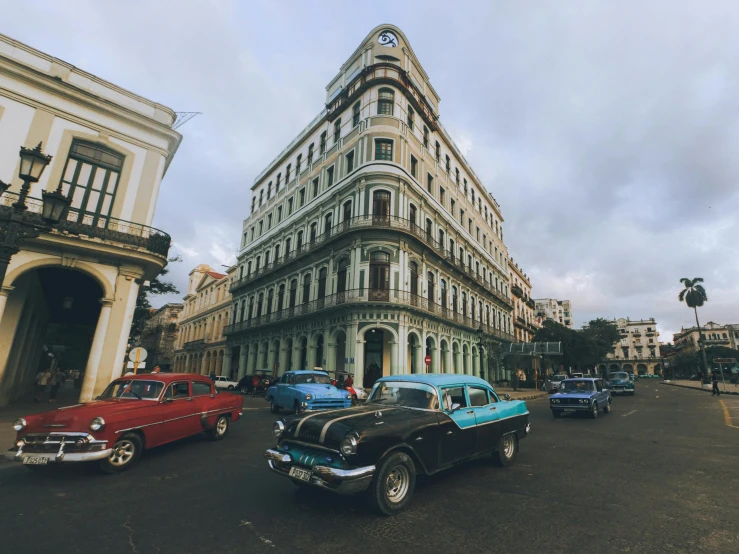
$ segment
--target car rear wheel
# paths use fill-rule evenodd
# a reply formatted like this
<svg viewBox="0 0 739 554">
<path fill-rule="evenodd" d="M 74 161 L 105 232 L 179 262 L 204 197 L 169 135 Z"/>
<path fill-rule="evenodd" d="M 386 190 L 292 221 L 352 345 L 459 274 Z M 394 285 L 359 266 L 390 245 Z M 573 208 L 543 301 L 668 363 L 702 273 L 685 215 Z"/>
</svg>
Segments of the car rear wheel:
<svg viewBox="0 0 739 554">
<path fill-rule="evenodd" d="M 131 467 L 139 458 L 143 449 L 143 444 L 141 439 L 137 434 L 130 433 L 122 436 L 117 440 L 113 447 L 112 452 L 109 457 L 100 461 L 100 467 L 103 472 L 111 474 L 125 471 Z"/>
<path fill-rule="evenodd" d="M 270 410 L 272 414 L 279 414 L 280 410 L 280 408 L 275 402 L 273 398 L 270 402 Z"/>
<path fill-rule="evenodd" d="M 402 452 L 397 452 L 391 454 L 378 464 L 378 468 L 368 492 L 371 504 L 375 511 L 383 515 L 393 515 L 403 509 L 411 499 L 415 490 L 416 474 L 414 462 L 408 455 Z"/>
<path fill-rule="evenodd" d="M 234 386 L 233 385 L 229 385 L 227 388 L 228 391 L 232 391 L 234 390 Z"/>
<path fill-rule="evenodd" d="M 213 429 L 208 430 L 207 433 L 210 439 L 215 441 L 220 440 L 225 437 L 228 431 L 229 427 L 229 418 L 226 414 L 219 416 Z"/>
<path fill-rule="evenodd" d="M 495 464 L 502 467 L 506 467 L 511 465 L 514 463 L 517 451 L 517 439 L 515 433 L 509 433 L 502 436 L 499 441 L 497 450 L 493 454 L 493 460 Z"/>
<path fill-rule="evenodd" d="M 603 412 L 607 414 L 608 413 L 611 411 L 611 407 L 610 403 L 603 408 Z"/>
<path fill-rule="evenodd" d="M 591 410 L 590 417 L 594 419 L 598 417 L 598 412 L 599 410 L 597 402 L 594 402 Z"/>
</svg>

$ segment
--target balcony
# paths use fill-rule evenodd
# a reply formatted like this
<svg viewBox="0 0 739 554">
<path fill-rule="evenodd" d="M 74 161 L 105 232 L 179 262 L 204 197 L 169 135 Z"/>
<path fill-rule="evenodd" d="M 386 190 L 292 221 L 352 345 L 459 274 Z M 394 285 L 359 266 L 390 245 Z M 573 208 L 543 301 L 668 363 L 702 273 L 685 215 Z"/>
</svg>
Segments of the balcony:
<svg viewBox="0 0 739 554">
<path fill-rule="evenodd" d="M 532 299 L 528 299 L 525 303 L 528 307 L 532 309 L 536 309 L 536 305 L 534 301 Z"/>
<path fill-rule="evenodd" d="M 481 326 L 484 333 L 508 342 L 516 342 L 515 337 L 503 331 L 483 323 L 479 320 L 459 313 L 451 309 L 430 301 L 426 298 L 406 291 L 388 290 L 355 289 L 331 295 L 289 308 L 252 318 L 248 320 L 230 324 L 224 328 L 224 335 L 229 335 L 269 325 L 278 325 L 294 318 L 299 318 L 342 307 L 348 307 L 370 303 L 386 304 L 396 306 L 400 305 L 440 319 L 467 327 L 473 331 L 478 331 Z"/>
<path fill-rule="evenodd" d="M 79 236 L 81 238 L 99 239 L 136 247 L 142 248 L 160 256 L 167 257 L 172 239 L 169 235 L 157 229 L 131 222 L 84 212 L 76 209 L 70 209 L 66 220 L 59 223 L 55 229 L 58 234 Z M 24 215 L 27 220 L 39 226 L 44 226 L 45 222 L 42 217 L 42 201 L 29 197 L 26 201 L 28 208 Z M 17 194 L 6 191 L 0 198 L 0 217 L 10 216 L 12 204 L 17 201 Z"/>
<path fill-rule="evenodd" d="M 522 288 L 517 285 L 513 285 L 511 288 L 512 293 L 520 298 L 524 298 L 524 293 L 522 289 Z"/>
<path fill-rule="evenodd" d="M 276 270 L 303 258 L 332 241 L 351 232 L 371 230 L 392 230 L 399 231 L 416 238 L 431 248 L 434 253 L 444 261 L 466 275 L 470 280 L 483 287 L 486 291 L 508 307 L 513 308 L 513 302 L 494 287 L 489 280 L 484 279 L 453 252 L 447 249 L 422 228 L 410 220 L 393 216 L 378 217 L 370 215 L 352 217 L 336 225 L 311 241 L 305 243 L 272 262 L 261 267 L 240 279 L 234 279 L 229 290 L 233 294 L 243 287 Z"/>
<path fill-rule="evenodd" d="M 641 332 L 639 331 L 634 331 L 632 334 L 632 336 L 637 337 L 641 337 Z"/>
<path fill-rule="evenodd" d="M 184 343 L 183 345 L 183 349 L 186 350 L 192 350 L 197 349 L 205 344 L 205 340 L 206 339 L 202 338 L 200 339 L 192 340 Z"/>
</svg>

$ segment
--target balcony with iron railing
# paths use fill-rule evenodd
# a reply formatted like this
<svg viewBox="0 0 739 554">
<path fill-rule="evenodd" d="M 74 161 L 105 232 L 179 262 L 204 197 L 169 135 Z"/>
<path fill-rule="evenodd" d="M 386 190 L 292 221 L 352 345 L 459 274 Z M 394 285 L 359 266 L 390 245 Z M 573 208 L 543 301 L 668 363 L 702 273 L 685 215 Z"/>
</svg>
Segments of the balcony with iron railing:
<svg viewBox="0 0 739 554">
<path fill-rule="evenodd" d="M 234 279 L 231 284 L 230 290 L 232 294 L 236 292 L 241 288 L 256 281 L 263 276 L 305 257 L 335 239 L 350 232 L 366 230 L 382 230 L 387 229 L 400 231 L 418 239 L 431 248 L 434 253 L 447 263 L 461 272 L 469 279 L 482 287 L 490 294 L 509 307 L 513 307 L 512 301 L 501 292 L 497 290 L 490 280 L 484 278 L 470 266 L 465 264 L 463 259 L 447 248 L 422 228 L 410 220 L 394 216 L 381 217 L 372 215 L 365 215 L 351 218 L 333 226 L 328 230 L 273 261 L 260 267 L 239 279 Z"/>
<path fill-rule="evenodd" d="M 524 296 L 524 292 L 522 288 L 517 285 L 513 285 L 511 288 L 511 293 L 521 298 L 525 297 Z"/>
<path fill-rule="evenodd" d="M 136 247 L 143 248 L 154 254 L 166 257 L 170 249 L 171 238 L 168 234 L 151 227 L 98 214 L 83 212 L 77 209 L 70 208 L 66 218 L 54 227 L 56 232 L 66 235 L 73 235 L 82 238 L 99 239 Z M 42 217 L 43 201 L 33 198 L 26 198 L 27 209 L 23 215 L 25 219 L 39 227 L 45 227 L 45 222 Z M 19 199 L 17 194 L 6 191 L 0 198 L 0 217 L 9 216 L 13 205 Z"/>
<path fill-rule="evenodd" d="M 481 327 L 484 333 L 498 338 L 504 341 L 515 342 L 515 337 L 507 332 L 484 323 L 479 320 L 460 313 L 454 310 L 431 301 L 427 298 L 406 291 L 394 290 L 353 289 L 331 295 L 305 303 L 248 319 L 249 320 L 234 323 L 224 327 L 224 335 L 230 335 L 259 327 L 283 323 L 287 320 L 298 318 L 341 307 L 348 307 L 370 303 L 390 304 L 396 306 L 400 305 L 443 320 L 459 324 L 477 332 Z"/>
</svg>

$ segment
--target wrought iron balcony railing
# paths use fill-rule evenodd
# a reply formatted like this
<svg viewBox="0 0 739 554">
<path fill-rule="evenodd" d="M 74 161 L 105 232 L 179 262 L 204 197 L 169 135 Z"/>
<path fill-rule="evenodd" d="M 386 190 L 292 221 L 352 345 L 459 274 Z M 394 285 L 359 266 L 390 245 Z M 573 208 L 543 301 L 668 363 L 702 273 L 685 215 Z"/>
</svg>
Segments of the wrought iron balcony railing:
<svg viewBox="0 0 739 554">
<path fill-rule="evenodd" d="M 522 288 L 514 284 L 511 288 L 511 292 L 515 295 L 521 298 L 525 297 L 524 296 L 524 293 Z"/>
<path fill-rule="evenodd" d="M 273 261 L 258 268 L 241 278 L 233 280 L 230 289 L 232 293 L 244 286 L 271 272 L 305 256 L 317 250 L 330 241 L 351 231 L 371 229 L 388 229 L 400 231 L 413 236 L 420 240 L 432 249 L 437 255 L 463 273 L 470 279 L 485 288 L 489 293 L 509 307 L 513 306 L 512 301 L 502 293 L 496 289 L 489 279 L 483 278 L 481 274 L 468 265 L 464 264 L 464 260 L 446 247 L 413 221 L 395 216 L 384 216 L 365 215 L 351 218 L 335 225 L 325 232 L 298 246 L 291 251 Z"/>
<path fill-rule="evenodd" d="M 267 325 L 280 323 L 290 319 L 309 315 L 341 306 L 349 306 L 354 304 L 381 303 L 400 305 L 421 311 L 447 321 L 457 323 L 475 331 L 482 329 L 484 333 L 498 338 L 504 341 L 515 342 L 514 336 L 502 330 L 429 300 L 428 298 L 407 292 L 393 289 L 389 290 L 354 289 L 331 295 L 305 303 L 276 311 L 231 324 L 224 328 L 224 335 L 229 335 Z"/>
<path fill-rule="evenodd" d="M 66 219 L 60 223 L 54 228 L 60 232 L 78 236 L 102 239 L 143 248 L 153 253 L 166 257 L 171 244 L 171 237 L 166 233 L 157 229 L 143 225 L 97 214 L 84 212 L 76 209 L 70 209 Z M 26 198 L 26 204 L 28 208 L 24 216 L 30 222 L 41 226 L 46 224 L 41 215 L 43 205 L 41 201 L 33 198 Z M 17 201 L 18 195 L 7 191 L 0 197 L 0 214 L 9 213 L 12 205 Z"/>
</svg>

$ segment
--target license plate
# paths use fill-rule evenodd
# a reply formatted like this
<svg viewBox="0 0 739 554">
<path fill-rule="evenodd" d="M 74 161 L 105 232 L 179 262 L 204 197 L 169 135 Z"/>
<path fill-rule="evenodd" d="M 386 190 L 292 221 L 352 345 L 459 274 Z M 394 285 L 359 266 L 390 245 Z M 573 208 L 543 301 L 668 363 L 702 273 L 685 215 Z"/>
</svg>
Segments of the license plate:
<svg viewBox="0 0 739 554">
<path fill-rule="evenodd" d="M 32 456 L 27 456 L 23 458 L 23 464 L 32 465 L 44 465 L 48 464 L 49 459 L 48 457 Z"/>
<path fill-rule="evenodd" d="M 289 476 L 297 479 L 303 481 L 310 482 L 311 478 L 311 472 L 296 467 L 292 467 L 289 472 Z"/>
<path fill-rule="evenodd" d="M 564 408 L 564 411 L 567 412 L 573 412 L 577 410 L 574 408 Z"/>
</svg>

